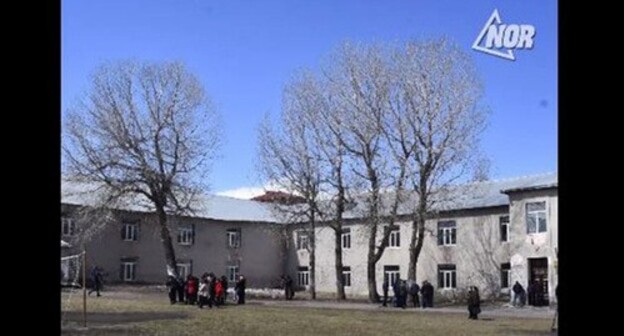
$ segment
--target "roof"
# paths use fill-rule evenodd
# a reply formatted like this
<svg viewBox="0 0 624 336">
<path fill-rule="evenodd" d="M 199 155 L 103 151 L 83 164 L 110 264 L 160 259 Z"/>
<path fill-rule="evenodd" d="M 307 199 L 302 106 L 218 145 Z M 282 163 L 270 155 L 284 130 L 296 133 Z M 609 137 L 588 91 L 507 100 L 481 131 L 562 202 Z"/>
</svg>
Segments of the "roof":
<svg viewBox="0 0 624 336">
<path fill-rule="evenodd" d="M 557 187 L 558 178 L 557 172 L 543 174 L 487 181 L 451 186 L 445 192 L 436 194 L 434 210 L 441 211 L 462 210 L 503 206 L 509 204 L 509 197 L 505 193 L 520 190 L 533 190 Z M 280 222 L 273 204 L 215 195 L 199 195 L 196 200 L 194 217 L 227 221 L 256 222 Z M 62 195 L 61 202 L 65 204 L 84 205 L 99 205 L 98 198 L 105 194 L 96 184 L 63 180 L 61 184 Z M 130 211 L 149 212 L 153 211 L 145 197 L 138 196 L 126 199 L 116 208 Z M 345 213 L 345 218 L 361 218 L 366 211 L 365 202 L 359 201 Z M 412 195 L 399 207 L 399 214 L 405 215 L 410 213 L 417 197 Z M 387 214 L 393 194 L 387 193 L 382 196 L 382 212 Z"/>
<path fill-rule="evenodd" d="M 195 212 L 191 215 L 192 217 L 228 221 L 257 222 L 277 222 L 273 215 L 269 204 L 223 196 L 215 195 L 199 195 L 194 203 Z M 80 182 L 61 180 L 61 203 L 67 204 L 87 206 L 95 206 L 102 203 L 101 200 L 104 194 L 104 189 L 98 184 L 91 182 Z M 149 202 L 143 195 L 131 197 L 126 197 L 116 208 L 120 210 L 143 212 L 154 212 Z"/>
<path fill-rule="evenodd" d="M 544 186 L 557 186 L 557 172 L 504 179 L 476 182 L 448 187 L 444 192 L 436 193 L 434 197 L 435 202 L 432 208 L 436 211 L 444 211 L 463 210 L 494 207 L 508 205 L 509 203 L 509 197 L 502 191 L 513 190 L 517 190 L 531 188 L 541 188 Z M 417 200 L 417 196 L 412 194 L 408 197 L 408 200 L 403 202 L 399 208 L 399 214 L 406 215 L 412 212 L 413 206 Z M 346 215 L 347 218 L 355 218 L 362 217 L 362 213 L 366 211 L 364 202 L 355 202 L 357 203 Z M 388 193 L 381 196 L 384 203 L 382 207 L 385 213 L 388 214 L 390 203 L 394 198 L 392 193 Z"/>
</svg>

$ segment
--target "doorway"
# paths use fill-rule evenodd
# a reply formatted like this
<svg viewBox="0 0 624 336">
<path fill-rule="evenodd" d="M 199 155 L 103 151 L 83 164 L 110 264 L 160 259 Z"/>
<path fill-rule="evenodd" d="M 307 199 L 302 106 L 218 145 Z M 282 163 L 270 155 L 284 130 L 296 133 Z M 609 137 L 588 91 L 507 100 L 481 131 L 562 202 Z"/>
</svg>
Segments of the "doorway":
<svg viewBox="0 0 624 336">
<path fill-rule="evenodd" d="M 528 290 L 529 298 L 529 305 L 538 306 L 545 306 L 549 305 L 548 264 L 548 258 L 529 258 L 529 286 Z"/>
</svg>

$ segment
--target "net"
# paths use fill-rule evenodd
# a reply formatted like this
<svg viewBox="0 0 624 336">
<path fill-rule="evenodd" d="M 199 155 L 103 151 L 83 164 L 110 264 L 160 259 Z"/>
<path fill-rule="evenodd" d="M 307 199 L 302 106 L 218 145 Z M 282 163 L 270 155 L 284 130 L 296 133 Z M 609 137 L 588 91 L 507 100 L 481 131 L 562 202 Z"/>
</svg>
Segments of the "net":
<svg viewBox="0 0 624 336">
<path fill-rule="evenodd" d="M 82 253 L 70 256 L 61 257 L 61 287 L 82 287 L 82 283 L 81 279 L 82 273 Z"/>
</svg>

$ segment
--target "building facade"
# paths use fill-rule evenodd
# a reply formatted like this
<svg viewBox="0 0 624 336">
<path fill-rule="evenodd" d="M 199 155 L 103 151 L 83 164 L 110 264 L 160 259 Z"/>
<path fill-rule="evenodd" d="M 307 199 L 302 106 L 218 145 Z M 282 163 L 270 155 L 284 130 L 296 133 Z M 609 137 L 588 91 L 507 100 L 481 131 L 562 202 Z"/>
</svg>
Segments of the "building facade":
<svg viewBox="0 0 624 336">
<path fill-rule="evenodd" d="M 436 289 L 436 300 L 462 300 L 468 286 L 478 286 L 485 296 L 495 297 L 507 295 L 516 280 L 526 289 L 532 281 L 536 281 L 544 295 L 545 304 L 555 301 L 554 290 L 557 284 L 557 239 L 558 231 L 557 198 L 557 177 L 554 173 L 503 180 L 482 182 L 464 186 L 433 216 L 427 220 L 423 247 L 418 260 L 416 274 L 419 283 L 427 279 Z M 277 287 L 281 274 L 289 274 L 302 289 L 310 285 L 309 240 L 305 224 L 281 224 L 272 213 L 270 204 L 212 195 L 205 210 L 192 217 L 172 217 L 170 222 L 180 274 L 211 272 L 234 279 L 237 274 L 245 274 L 251 287 Z M 105 226 L 88 244 L 88 262 L 109 270 L 109 282 L 164 283 L 164 254 L 157 227 L 152 214 L 130 209 L 118 211 L 113 224 Z M 343 275 L 346 296 L 352 298 L 365 298 L 368 294 L 366 267 L 369 229 L 354 211 L 348 215 L 340 239 L 343 250 Z M 377 287 L 380 292 L 383 280 L 406 279 L 409 265 L 409 244 L 412 228 L 405 216 L 392 230 L 389 244 L 376 266 Z M 317 293 L 327 296 L 336 294 L 335 257 L 335 232 L 321 222 L 315 230 L 316 252 L 315 280 Z M 80 229 L 68 227 L 73 211 L 85 205 L 79 197 L 63 197 L 62 239 L 71 242 L 72 234 Z M 377 237 L 381 236 L 384 225 L 380 225 Z"/>
</svg>

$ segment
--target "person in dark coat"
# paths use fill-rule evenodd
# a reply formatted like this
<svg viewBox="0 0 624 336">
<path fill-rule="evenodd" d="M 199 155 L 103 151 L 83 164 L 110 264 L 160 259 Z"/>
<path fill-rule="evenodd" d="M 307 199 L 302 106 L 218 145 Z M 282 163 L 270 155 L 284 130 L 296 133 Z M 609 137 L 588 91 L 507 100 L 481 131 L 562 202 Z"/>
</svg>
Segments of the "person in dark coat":
<svg viewBox="0 0 624 336">
<path fill-rule="evenodd" d="M 479 291 L 477 287 L 475 286 L 471 286 L 468 292 L 468 297 L 467 304 L 468 302 L 469 319 L 478 319 L 478 315 L 481 311 L 480 306 L 480 300 Z"/>
<path fill-rule="evenodd" d="M 419 307 L 420 305 L 419 294 L 420 288 L 416 282 L 412 282 L 409 288 L 409 293 L 412 299 L 413 305 L 415 307 Z"/>
<path fill-rule="evenodd" d="M 175 277 L 171 275 L 169 275 L 166 284 L 166 286 L 168 290 L 168 294 L 170 301 L 171 305 L 176 303 L 176 297 L 178 285 Z"/>
<path fill-rule="evenodd" d="M 399 283 L 399 298 L 398 307 L 405 309 L 406 307 L 407 298 L 408 294 L 408 289 L 405 280 L 401 280 Z"/>
<path fill-rule="evenodd" d="M 393 289 L 393 306 L 395 307 L 399 307 L 399 298 L 400 294 L 399 285 L 400 280 L 398 277 L 392 285 Z"/>
<path fill-rule="evenodd" d="M 212 308 L 213 305 L 216 305 L 216 280 L 215 276 L 211 273 L 207 276 L 208 282 L 208 302 L 207 302 L 209 307 Z"/>
<path fill-rule="evenodd" d="M 288 275 L 286 275 L 283 279 L 285 294 L 286 301 L 287 300 L 292 300 L 294 296 L 293 282 L 292 278 Z"/>
<path fill-rule="evenodd" d="M 236 295 L 238 299 L 238 304 L 245 304 L 245 298 L 246 280 L 243 275 L 239 275 L 239 279 L 236 284 L 235 289 Z"/>
<path fill-rule="evenodd" d="M 513 298 L 512 304 L 513 306 L 517 306 L 520 305 L 521 301 L 522 293 L 524 290 L 523 286 L 522 286 L 517 280 L 512 288 L 513 294 L 514 295 Z"/>
<path fill-rule="evenodd" d="M 422 307 L 425 308 L 429 307 L 432 308 L 433 306 L 433 301 L 434 289 L 432 285 L 426 280 L 425 280 L 421 288 L 422 300 Z"/>
<path fill-rule="evenodd" d="M 99 267 L 95 265 L 91 271 L 90 276 L 92 284 L 92 288 L 91 289 L 88 293 L 88 295 L 95 291 L 97 295 L 96 294 L 97 297 L 101 296 L 100 292 L 102 285 L 102 272 L 101 272 Z"/>
<path fill-rule="evenodd" d="M 383 293 L 383 297 L 382 306 L 386 307 L 387 306 L 388 292 L 389 286 L 387 277 L 386 279 L 384 279 L 382 286 Z"/>
<path fill-rule="evenodd" d="M 181 277 L 180 276 L 177 280 L 177 289 L 176 287 L 178 298 L 178 302 L 182 303 L 181 304 L 185 303 L 185 289 L 186 281 Z"/>
<path fill-rule="evenodd" d="M 228 278 L 224 275 L 222 275 L 221 280 L 221 281 L 223 288 L 223 295 L 222 304 L 226 304 L 227 300 L 227 296 L 228 292 L 227 293 L 228 287 Z"/>
</svg>

